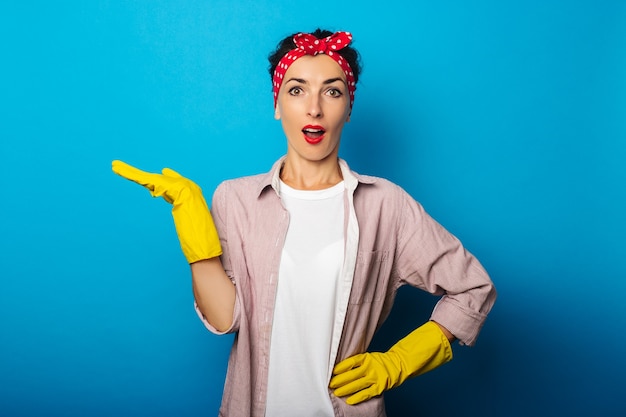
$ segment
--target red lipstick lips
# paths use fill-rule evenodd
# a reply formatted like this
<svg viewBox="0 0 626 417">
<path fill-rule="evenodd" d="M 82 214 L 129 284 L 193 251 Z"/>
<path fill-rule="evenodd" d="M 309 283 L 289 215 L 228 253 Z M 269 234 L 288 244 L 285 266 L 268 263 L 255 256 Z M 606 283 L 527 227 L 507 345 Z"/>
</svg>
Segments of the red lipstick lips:
<svg viewBox="0 0 626 417">
<path fill-rule="evenodd" d="M 302 130 L 304 135 L 304 139 L 310 144 L 315 144 L 320 143 L 323 139 L 325 134 L 325 130 L 322 126 L 316 125 L 306 125 Z"/>
</svg>

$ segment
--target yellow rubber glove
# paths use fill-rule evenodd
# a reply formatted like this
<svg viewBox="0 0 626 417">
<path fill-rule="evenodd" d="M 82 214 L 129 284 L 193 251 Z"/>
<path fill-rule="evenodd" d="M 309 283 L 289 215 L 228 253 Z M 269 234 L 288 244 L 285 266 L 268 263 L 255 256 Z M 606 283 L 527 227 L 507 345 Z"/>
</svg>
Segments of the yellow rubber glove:
<svg viewBox="0 0 626 417">
<path fill-rule="evenodd" d="M 408 378 L 425 373 L 451 360 L 452 356 L 452 349 L 447 338 L 436 323 L 429 321 L 398 342 L 385 353 L 377 352 L 358 354 L 348 358 L 337 364 L 333 371 L 334 376 L 330 382 L 330 388 L 334 390 L 334 394 L 339 397 L 350 396 L 345 400 L 348 404 L 353 405 L 365 401 L 401 384 Z"/>
<path fill-rule="evenodd" d="M 162 174 L 150 173 L 140 170 L 116 159 L 112 164 L 112 170 L 117 174 L 141 185 L 148 189 L 154 198 L 162 196 L 165 200 L 173 205 L 172 213 L 182 250 L 188 262 L 193 263 L 200 260 L 213 258 L 222 254 L 221 244 L 211 215 L 200 187 L 192 181 L 182 176 L 169 168 L 163 168 Z"/>
</svg>

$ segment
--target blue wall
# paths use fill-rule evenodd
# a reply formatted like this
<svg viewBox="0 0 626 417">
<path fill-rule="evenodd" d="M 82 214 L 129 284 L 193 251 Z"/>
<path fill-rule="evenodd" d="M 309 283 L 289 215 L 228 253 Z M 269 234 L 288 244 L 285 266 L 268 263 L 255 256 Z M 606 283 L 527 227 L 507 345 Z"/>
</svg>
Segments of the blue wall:
<svg viewBox="0 0 626 417">
<path fill-rule="evenodd" d="M 200 183 L 208 196 L 222 179 L 265 171 L 286 150 L 280 124 L 274 120 L 266 55 L 286 33 L 320 27 L 351 30 L 365 62 L 351 123 L 346 127 L 341 154 L 360 172 L 384 176 L 403 186 L 479 257 L 496 282 L 500 297 L 475 348 L 457 347 L 454 361 L 387 394 L 390 416 L 556 416 L 626 416 L 625 305 L 622 298 L 626 288 L 626 2 L 620 1 L 368 1 L 315 2 L 287 0 L 239 1 L 99 1 L 49 2 L 13 1 L 0 4 L 0 190 L 0 414 L 4 416 L 165 416 L 217 415 L 231 336 L 217 337 L 205 331 L 193 312 L 189 272 L 178 245 L 167 204 L 110 172 L 110 161 L 118 158 L 150 171 L 170 166 Z M 382 350 L 426 319 L 435 299 L 410 289 L 402 291 L 391 317 L 373 344 Z"/>
</svg>

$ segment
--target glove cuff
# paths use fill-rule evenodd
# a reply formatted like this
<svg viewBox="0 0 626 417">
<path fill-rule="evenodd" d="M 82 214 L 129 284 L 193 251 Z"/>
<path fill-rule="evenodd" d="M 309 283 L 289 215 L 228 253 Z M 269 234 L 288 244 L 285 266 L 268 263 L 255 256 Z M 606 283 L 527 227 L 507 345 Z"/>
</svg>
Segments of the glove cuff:
<svg viewBox="0 0 626 417">
<path fill-rule="evenodd" d="M 402 371 L 396 386 L 404 382 L 407 378 L 423 374 L 440 366 L 452 360 L 453 355 L 451 346 L 448 339 L 441 329 L 435 322 L 429 321 L 415 330 L 407 336 L 394 345 L 389 351 L 394 353 L 398 357 L 401 364 Z"/>
</svg>

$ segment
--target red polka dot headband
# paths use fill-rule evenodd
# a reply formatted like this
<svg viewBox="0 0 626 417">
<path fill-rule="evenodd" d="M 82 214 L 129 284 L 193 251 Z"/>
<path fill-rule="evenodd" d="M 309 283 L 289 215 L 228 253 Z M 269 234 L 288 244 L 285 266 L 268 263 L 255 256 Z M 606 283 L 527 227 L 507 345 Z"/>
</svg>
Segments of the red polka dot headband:
<svg viewBox="0 0 626 417">
<path fill-rule="evenodd" d="M 345 74 L 350 98 L 350 107 L 352 108 L 356 86 L 353 73 L 346 59 L 337 52 L 350 44 L 352 40 L 352 33 L 340 31 L 320 40 L 312 34 L 300 33 L 294 36 L 293 40 L 296 45 L 296 48 L 286 53 L 279 62 L 273 74 L 273 85 L 274 107 L 276 107 L 278 95 L 285 74 L 290 65 L 298 59 L 306 55 L 315 56 L 319 54 L 325 54 L 337 62 Z"/>
</svg>

